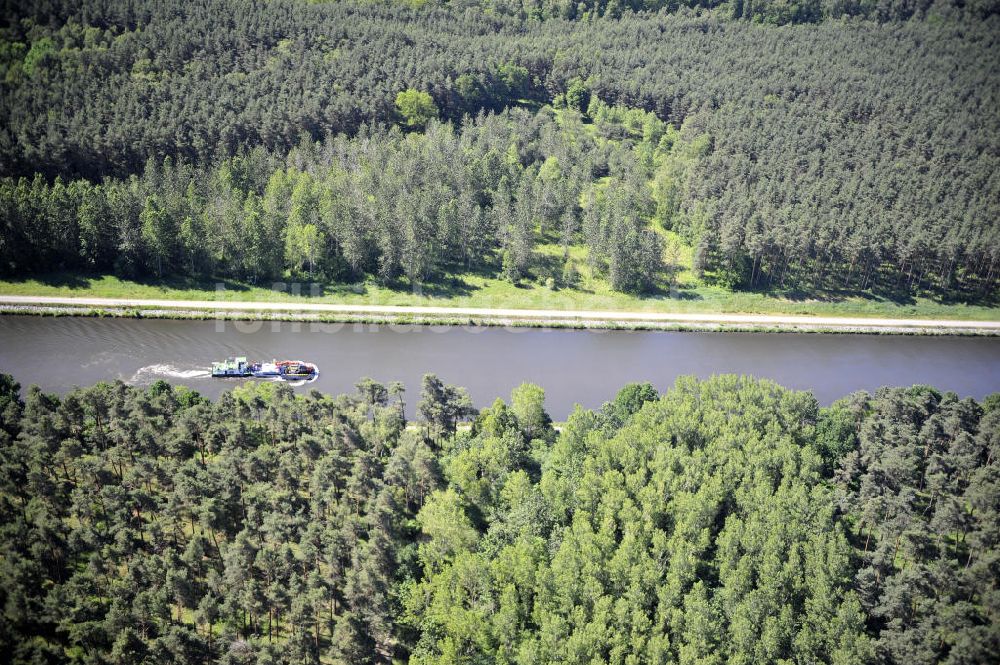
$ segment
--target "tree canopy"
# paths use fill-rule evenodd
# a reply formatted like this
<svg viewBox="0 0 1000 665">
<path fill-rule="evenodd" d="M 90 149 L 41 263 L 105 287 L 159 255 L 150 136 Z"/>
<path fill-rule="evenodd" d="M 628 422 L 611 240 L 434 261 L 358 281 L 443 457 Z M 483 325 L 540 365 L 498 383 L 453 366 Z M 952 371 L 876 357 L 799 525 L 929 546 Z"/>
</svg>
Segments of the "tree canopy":
<svg viewBox="0 0 1000 665">
<path fill-rule="evenodd" d="M 598 412 L 578 408 L 557 431 L 545 411 L 543 389 L 527 384 L 475 415 L 470 427 L 431 428 L 444 411 L 471 415 L 459 389 L 425 377 L 422 402 L 428 426 L 408 428 L 387 387 L 365 378 L 354 395 L 295 394 L 285 385 L 239 387 L 211 403 L 188 389 L 159 382 L 146 389 L 105 382 L 57 397 L 0 377 L 0 600 L 0 645 L 13 663 L 62 662 L 376 663 L 543 663 L 556 661 L 634 663 L 784 662 L 867 663 L 988 662 L 1000 647 L 997 621 L 1000 411 L 926 387 L 858 393 L 822 409 L 811 395 L 745 377 L 683 378 L 661 396 L 649 385 L 628 386 Z"/>
<path fill-rule="evenodd" d="M 1000 133 L 996 3 L 725 3 L 556 4 L 379 3 L 213 0 L 194 9 L 180 0 L 143 4 L 108 2 L 13 3 L 0 30 L 0 274 L 92 269 L 130 276 L 176 277 L 209 274 L 252 281 L 300 274 L 340 281 L 370 274 L 387 283 L 401 276 L 418 286 L 464 268 L 561 287 L 574 284 L 574 265 L 541 262 L 533 247 L 557 237 L 567 246 L 586 243 L 589 263 L 620 292 L 655 292 L 664 283 L 664 232 L 673 233 L 691 248 L 693 268 L 702 279 L 729 288 L 882 295 L 995 302 L 1000 261 Z"/>
<path fill-rule="evenodd" d="M 437 116 L 438 110 L 430 94 L 426 92 L 408 89 L 397 94 L 395 101 L 396 108 L 402 117 L 406 126 L 423 128 L 432 119 Z"/>
</svg>

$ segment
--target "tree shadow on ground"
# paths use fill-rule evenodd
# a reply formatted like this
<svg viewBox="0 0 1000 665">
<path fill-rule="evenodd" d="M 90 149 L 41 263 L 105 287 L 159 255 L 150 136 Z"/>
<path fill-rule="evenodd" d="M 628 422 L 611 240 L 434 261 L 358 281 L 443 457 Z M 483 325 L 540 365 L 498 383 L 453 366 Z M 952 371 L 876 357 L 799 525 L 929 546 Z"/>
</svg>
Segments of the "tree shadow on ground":
<svg viewBox="0 0 1000 665">
<path fill-rule="evenodd" d="M 443 274 L 452 276 L 463 275 L 488 279 L 496 279 L 501 271 L 501 265 L 499 261 L 495 256 L 485 258 L 479 262 L 467 265 L 461 262 L 447 262 L 442 265 L 441 270 Z M 448 279 L 446 278 L 436 278 L 439 279 Z"/>
<path fill-rule="evenodd" d="M 446 298 L 465 297 L 469 296 L 482 287 L 471 285 L 463 279 L 455 277 L 428 282 L 420 286 L 416 293 L 433 298 Z"/>
<path fill-rule="evenodd" d="M 250 286 L 232 279 L 220 278 L 171 277 L 159 278 L 151 276 L 125 277 L 111 273 L 89 273 L 55 272 L 53 273 L 35 274 L 15 276 L 6 278 L 9 282 L 20 283 L 35 281 L 51 287 L 73 290 L 100 288 L 96 283 L 105 278 L 113 278 L 127 284 L 131 284 L 163 290 L 215 291 L 221 289 L 239 292 L 248 291 Z"/>
<path fill-rule="evenodd" d="M 445 299 L 469 296 L 482 287 L 470 284 L 461 277 L 453 276 L 436 278 L 416 285 L 403 278 L 398 278 L 383 284 L 385 288 L 398 293 L 408 293 L 419 296 L 438 299 Z"/>
<path fill-rule="evenodd" d="M 81 289 L 89 287 L 92 278 L 88 276 L 71 273 L 52 273 L 48 274 L 12 276 L 4 279 L 14 283 L 24 283 L 30 281 L 36 281 L 51 287 L 73 289 Z"/>
<path fill-rule="evenodd" d="M 701 294 L 694 290 L 694 287 L 687 285 L 682 286 L 676 286 L 669 289 L 666 293 L 667 298 L 677 300 L 685 300 L 690 301 L 703 300 L 704 298 Z"/>
<path fill-rule="evenodd" d="M 993 288 L 993 290 L 983 289 L 975 293 L 971 293 L 959 291 L 951 290 L 932 296 L 928 296 L 935 302 L 946 305 L 975 305 L 989 307 L 995 307 L 1000 306 L 1000 289 Z"/>
<path fill-rule="evenodd" d="M 245 283 L 226 278 L 205 278 L 183 277 L 172 277 L 159 279 L 154 277 L 137 277 L 128 279 L 127 281 L 152 288 L 157 288 L 161 290 L 187 290 L 210 291 L 224 291 L 245 292 L 250 290 L 251 286 Z M 267 288 L 266 284 L 261 287 Z"/>
<path fill-rule="evenodd" d="M 333 296 L 365 295 L 368 293 L 368 285 L 363 282 L 324 282 L 320 284 L 319 296 Z M 309 293 L 302 295 L 312 295 Z"/>
<path fill-rule="evenodd" d="M 900 290 L 887 288 L 862 290 L 855 289 L 822 288 L 812 289 L 801 287 L 770 291 L 763 289 L 755 289 L 754 293 L 775 296 L 794 302 L 817 301 L 831 303 L 841 302 L 855 298 L 877 302 L 890 302 L 895 305 L 915 305 L 917 302 L 915 294 Z"/>
<path fill-rule="evenodd" d="M 916 304 L 915 294 L 889 288 L 864 290 L 845 288 L 796 286 L 792 287 L 770 289 L 762 287 L 737 289 L 735 292 L 750 293 L 767 297 L 779 298 L 798 303 L 811 302 L 837 303 L 856 298 L 877 302 L 889 302 L 900 306 Z"/>
<path fill-rule="evenodd" d="M 796 302 L 816 301 L 830 303 L 843 302 L 850 299 L 857 299 L 875 302 L 891 303 L 900 306 L 909 306 L 916 305 L 918 296 L 937 304 L 946 305 L 966 305 L 992 307 L 1000 306 L 1000 292 L 985 290 L 975 292 L 952 290 L 943 291 L 923 289 L 919 291 L 909 291 L 886 286 L 866 290 L 834 288 L 808 288 L 802 287 L 772 290 L 762 289 L 745 289 L 741 291 L 771 297 L 777 297 Z"/>
<path fill-rule="evenodd" d="M 915 288 L 909 288 L 897 278 L 882 274 L 875 284 L 863 290 L 854 286 L 845 287 L 841 276 L 821 278 L 817 283 L 785 287 L 766 285 L 737 289 L 741 292 L 781 298 L 795 302 L 813 301 L 833 303 L 854 299 L 893 304 L 899 306 L 911 306 L 917 304 L 917 298 L 924 298 L 936 304 L 947 305 L 963 304 L 976 306 L 993 307 L 1000 305 L 1000 290 L 988 284 L 971 283 L 946 285 L 923 282 Z"/>
<path fill-rule="evenodd" d="M 644 299 L 669 300 L 683 300 L 690 301 L 703 300 L 704 296 L 695 291 L 693 286 L 687 285 L 681 285 L 677 284 L 673 285 L 658 282 L 657 284 L 636 295 Z"/>
<path fill-rule="evenodd" d="M 897 305 L 910 305 L 915 304 L 915 297 L 911 294 L 887 292 L 883 293 L 845 289 L 813 289 L 802 287 L 771 290 L 762 288 L 746 289 L 739 290 L 745 293 L 752 293 L 768 297 L 775 297 L 798 303 L 805 302 L 813 302 L 836 303 L 845 301 L 852 298 L 858 298 L 878 302 L 891 302 Z"/>
</svg>

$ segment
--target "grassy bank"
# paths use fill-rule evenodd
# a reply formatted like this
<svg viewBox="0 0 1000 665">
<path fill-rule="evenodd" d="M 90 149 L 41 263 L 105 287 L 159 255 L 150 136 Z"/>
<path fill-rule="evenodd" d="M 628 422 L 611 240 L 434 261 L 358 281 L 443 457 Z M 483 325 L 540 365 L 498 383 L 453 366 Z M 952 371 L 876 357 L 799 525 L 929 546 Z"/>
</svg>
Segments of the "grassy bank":
<svg viewBox="0 0 1000 665">
<path fill-rule="evenodd" d="M 996 328 L 947 328 L 931 327 L 839 326 L 800 324 L 777 325 L 700 322 L 673 322 L 528 318 L 482 317 L 415 315 L 376 315 L 350 312 L 329 314 L 306 312 L 257 311 L 217 311 L 173 309 L 168 310 L 146 307 L 117 308 L 113 307 L 85 307 L 0 305 L 0 314 L 63 317 L 228 321 L 255 325 L 267 322 L 279 322 L 326 326 L 340 326 L 344 325 L 524 328 L 574 330 L 749 333 L 818 333 L 827 334 L 917 336 L 1000 336 Z"/>
<path fill-rule="evenodd" d="M 298 295 L 285 284 L 273 289 L 226 280 L 201 282 L 190 280 L 130 281 L 107 275 L 52 274 L 26 279 L 0 281 L 0 295 L 24 295 L 147 299 L 339 303 L 343 304 L 534 309 L 631 311 L 637 312 L 767 314 L 980 320 L 1000 320 L 1000 307 L 939 302 L 923 297 L 897 299 L 857 293 L 768 294 L 752 292 L 732 292 L 720 287 L 704 284 L 681 273 L 672 288 L 666 285 L 657 295 L 642 297 L 612 291 L 604 280 L 590 277 L 582 270 L 580 281 L 576 288 L 551 288 L 535 283 L 515 284 L 481 274 L 462 274 L 440 283 L 428 284 L 418 293 L 404 283 L 394 287 L 368 282 L 353 284 L 320 284 L 316 290 L 304 283 L 299 289 L 306 295 Z"/>
</svg>

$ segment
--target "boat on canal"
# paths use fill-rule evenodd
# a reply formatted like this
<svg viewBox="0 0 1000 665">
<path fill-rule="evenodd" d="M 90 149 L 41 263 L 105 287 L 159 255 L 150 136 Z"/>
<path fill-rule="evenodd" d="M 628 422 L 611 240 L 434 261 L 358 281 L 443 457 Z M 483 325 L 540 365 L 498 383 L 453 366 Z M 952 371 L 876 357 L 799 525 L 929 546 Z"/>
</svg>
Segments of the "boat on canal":
<svg viewBox="0 0 1000 665">
<path fill-rule="evenodd" d="M 240 356 L 228 358 L 220 362 L 213 362 L 210 376 L 218 378 L 250 378 L 281 379 L 289 381 L 311 380 L 318 376 L 318 367 L 314 364 L 299 360 L 273 360 L 269 362 L 254 362 L 248 361 L 247 357 Z"/>
</svg>

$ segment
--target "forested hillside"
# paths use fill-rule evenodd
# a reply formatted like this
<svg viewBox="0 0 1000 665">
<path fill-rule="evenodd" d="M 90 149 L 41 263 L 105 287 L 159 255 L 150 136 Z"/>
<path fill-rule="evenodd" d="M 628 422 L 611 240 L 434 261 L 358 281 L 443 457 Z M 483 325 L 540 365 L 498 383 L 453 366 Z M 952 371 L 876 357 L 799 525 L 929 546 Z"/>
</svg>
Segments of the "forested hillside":
<svg viewBox="0 0 1000 665">
<path fill-rule="evenodd" d="M 531 245 L 562 241 L 589 247 L 588 259 L 619 291 L 654 292 L 669 280 L 671 258 L 660 240 L 675 231 L 691 252 L 696 275 L 730 288 L 908 294 L 993 302 L 1000 270 L 1000 59 L 1000 20 L 991 4 L 741 3 L 692 10 L 667 4 L 480 5 L 218 0 L 193 5 L 182 1 L 9 3 L 0 40 L 0 274 L 12 275 L 59 270 L 112 270 L 127 276 L 214 274 L 247 279 L 303 274 L 333 280 L 435 280 L 461 266 L 511 278 L 560 279 L 563 271 L 531 253 Z M 310 171 L 316 212 L 297 216 L 286 201 L 299 182 L 268 190 L 279 171 Z M 631 219 L 603 222 L 606 247 L 583 235 L 588 216 Z M 613 274 L 614 252 L 627 254 L 633 275 Z M 688 153 L 676 154 L 677 133 L 687 139 Z M 536 183 L 547 178 L 560 186 L 556 195 Z M 555 131 L 552 112 L 570 118 Z M 260 203 L 278 194 L 282 209 Z M 193 246 L 203 228 L 212 242 Z M 475 229 L 467 239 L 456 224 Z"/>
<path fill-rule="evenodd" d="M 635 292 L 650 284 L 662 266 L 662 237 L 651 231 L 644 216 L 653 213 L 655 194 L 647 185 L 659 162 L 683 160 L 688 147 L 676 130 L 651 114 L 632 112 L 647 132 L 640 145 L 600 140 L 573 113 L 558 120 L 552 112 L 532 113 L 518 109 L 498 115 L 480 116 L 458 128 L 432 120 L 424 133 L 375 130 L 350 139 L 342 135 L 321 144 L 301 144 L 284 161 L 259 149 L 210 169 L 150 161 L 141 178 L 92 185 L 84 180 L 48 187 L 41 179 L 0 182 L 0 198 L 16 221 L 7 240 L 14 272 L 27 272 L 39 263 L 70 261 L 69 266 L 130 275 L 222 275 L 253 283 L 279 279 L 285 274 L 348 281 L 369 274 L 387 282 L 403 276 L 414 286 L 466 270 L 500 271 L 515 282 L 542 270 L 565 286 L 573 287 L 576 269 L 567 256 L 571 244 L 586 243 L 588 260 L 605 268 L 615 289 Z M 557 256 L 535 255 L 536 245 L 562 245 Z"/>
<path fill-rule="evenodd" d="M 158 383 L 145 390 L 108 382 L 57 397 L 31 388 L 22 402 L 10 377 L 0 379 L 0 648 L 14 663 L 373 663 L 398 659 L 418 663 L 778 663 L 986 663 L 1000 652 L 998 541 L 1000 537 L 1000 404 L 995 396 L 981 404 L 923 387 L 856 394 L 822 410 L 811 395 L 744 378 L 682 379 L 661 397 L 650 385 L 629 385 L 598 412 L 578 409 L 558 433 L 551 426 L 540 387 L 525 385 L 476 415 L 463 391 L 427 376 L 417 401 L 421 422 L 405 426 L 402 388 L 363 380 L 353 396 L 295 395 L 289 387 L 270 384 L 234 390 L 212 403 L 185 389 Z M 473 414 L 471 428 L 455 426 Z"/>
</svg>

